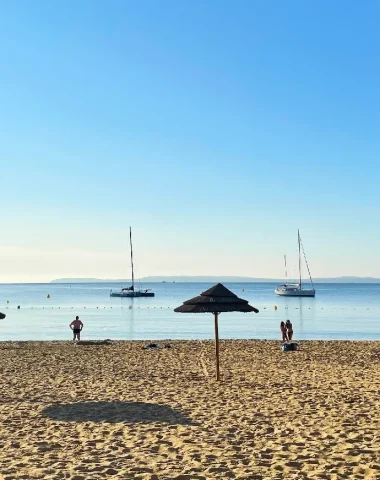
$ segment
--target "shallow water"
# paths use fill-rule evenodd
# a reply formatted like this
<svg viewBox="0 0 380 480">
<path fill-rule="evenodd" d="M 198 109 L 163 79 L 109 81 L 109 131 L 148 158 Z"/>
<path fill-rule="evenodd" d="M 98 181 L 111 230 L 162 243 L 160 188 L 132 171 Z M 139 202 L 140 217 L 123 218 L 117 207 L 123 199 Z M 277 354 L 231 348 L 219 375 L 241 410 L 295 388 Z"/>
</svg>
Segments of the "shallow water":
<svg viewBox="0 0 380 480">
<path fill-rule="evenodd" d="M 177 314 L 173 309 L 212 285 L 204 283 L 164 283 L 144 284 L 143 288 L 152 288 L 156 295 L 154 298 L 110 298 L 109 289 L 117 290 L 121 285 L 106 283 L 83 284 L 0 284 L 0 310 L 8 316 L 0 324 L 0 340 L 52 340 L 71 339 L 71 334 L 68 325 L 78 314 L 84 323 L 83 339 L 109 338 L 114 339 L 201 339 L 214 337 L 212 314 Z M 291 319 L 295 333 L 293 339 L 380 339 L 380 284 L 316 284 L 316 298 L 293 298 L 277 297 L 274 293 L 275 283 L 225 283 L 228 288 L 260 310 L 258 314 L 226 313 L 220 314 L 219 333 L 221 338 L 240 338 L 281 339 L 279 325 L 282 320 Z"/>
</svg>

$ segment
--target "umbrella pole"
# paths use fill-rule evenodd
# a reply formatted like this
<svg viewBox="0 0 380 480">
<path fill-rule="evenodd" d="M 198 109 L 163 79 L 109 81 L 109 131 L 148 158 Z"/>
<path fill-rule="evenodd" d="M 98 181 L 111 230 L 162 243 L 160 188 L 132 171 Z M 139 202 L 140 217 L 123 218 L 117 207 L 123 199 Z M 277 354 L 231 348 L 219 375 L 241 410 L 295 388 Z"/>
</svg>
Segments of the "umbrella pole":
<svg viewBox="0 0 380 480">
<path fill-rule="evenodd" d="M 219 360 L 219 343 L 218 324 L 218 314 L 216 311 L 215 316 L 215 333 L 216 353 L 216 378 L 218 382 L 220 379 Z"/>
</svg>

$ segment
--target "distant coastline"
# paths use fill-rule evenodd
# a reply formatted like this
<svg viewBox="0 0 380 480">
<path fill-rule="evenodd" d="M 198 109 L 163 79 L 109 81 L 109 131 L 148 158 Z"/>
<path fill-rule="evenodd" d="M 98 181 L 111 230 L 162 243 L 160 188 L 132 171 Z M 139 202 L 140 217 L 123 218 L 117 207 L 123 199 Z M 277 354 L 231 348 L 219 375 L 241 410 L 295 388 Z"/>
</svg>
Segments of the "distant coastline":
<svg viewBox="0 0 380 480">
<path fill-rule="evenodd" d="M 229 283 L 233 282 L 246 283 L 281 283 L 285 280 L 276 278 L 261 278 L 234 276 L 149 276 L 147 277 L 143 277 L 138 281 L 149 283 L 174 283 L 211 283 L 224 282 Z M 341 277 L 329 277 L 312 279 L 316 283 L 380 283 L 380 278 L 373 277 L 343 276 Z M 131 279 L 108 279 L 86 278 L 62 278 L 53 280 L 49 283 L 129 283 Z"/>
</svg>

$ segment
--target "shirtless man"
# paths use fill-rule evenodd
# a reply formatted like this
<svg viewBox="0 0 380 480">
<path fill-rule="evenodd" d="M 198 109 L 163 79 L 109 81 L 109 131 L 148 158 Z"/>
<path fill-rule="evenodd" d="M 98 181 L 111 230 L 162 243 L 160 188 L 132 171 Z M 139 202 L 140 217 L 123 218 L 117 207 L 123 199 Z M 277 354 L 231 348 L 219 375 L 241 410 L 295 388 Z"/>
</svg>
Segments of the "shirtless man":
<svg viewBox="0 0 380 480">
<path fill-rule="evenodd" d="M 78 342 L 80 339 L 80 332 L 81 332 L 83 328 L 83 324 L 80 319 L 79 321 L 79 316 L 76 316 L 76 319 L 69 325 L 73 332 L 73 340 L 74 342 L 77 338 Z"/>
</svg>

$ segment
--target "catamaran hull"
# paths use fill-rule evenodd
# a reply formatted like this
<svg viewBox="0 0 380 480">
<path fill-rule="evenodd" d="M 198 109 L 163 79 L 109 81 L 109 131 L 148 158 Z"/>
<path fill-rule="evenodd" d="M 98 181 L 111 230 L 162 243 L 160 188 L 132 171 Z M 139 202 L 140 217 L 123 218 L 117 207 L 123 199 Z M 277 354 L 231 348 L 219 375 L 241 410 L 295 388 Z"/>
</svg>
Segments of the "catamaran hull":
<svg viewBox="0 0 380 480">
<path fill-rule="evenodd" d="M 274 289 L 274 293 L 279 296 L 298 297 L 315 297 L 315 290 L 302 290 L 290 291 Z"/>
<path fill-rule="evenodd" d="M 156 295 L 152 292 L 130 292 L 126 293 L 116 292 L 112 292 L 111 294 L 110 292 L 110 297 L 130 298 L 143 297 L 153 297 Z"/>
</svg>

